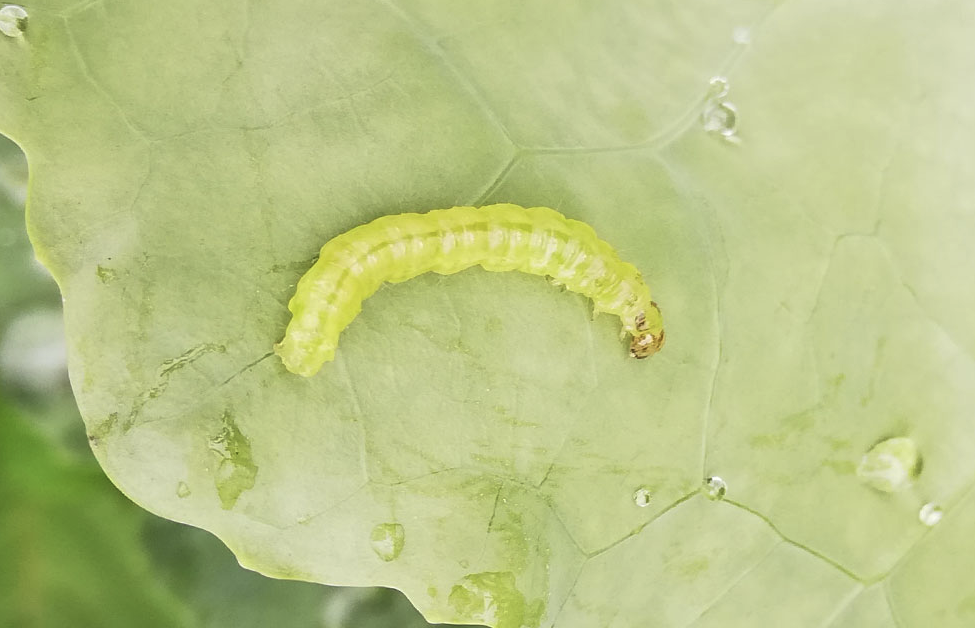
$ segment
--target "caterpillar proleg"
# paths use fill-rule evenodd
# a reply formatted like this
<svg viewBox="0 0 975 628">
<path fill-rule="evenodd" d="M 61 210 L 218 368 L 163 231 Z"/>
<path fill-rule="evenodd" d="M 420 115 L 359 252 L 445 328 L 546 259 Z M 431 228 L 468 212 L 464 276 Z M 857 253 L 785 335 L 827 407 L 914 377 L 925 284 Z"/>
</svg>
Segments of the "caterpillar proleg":
<svg viewBox="0 0 975 628">
<path fill-rule="evenodd" d="M 400 283 L 429 271 L 448 275 L 478 265 L 489 271 L 517 271 L 550 277 L 567 288 L 592 299 L 595 312 L 606 312 L 620 317 L 623 330 L 631 336 L 630 355 L 643 359 L 659 351 L 665 341 L 661 314 L 638 270 L 632 264 L 622 261 L 610 245 L 598 237 L 590 226 L 546 207 L 524 208 L 510 203 L 479 207 L 463 207 L 385 216 L 336 236 L 325 244 L 316 263 L 301 277 L 288 307 L 293 316 L 282 340 L 273 347 L 289 371 L 309 377 L 334 358 L 340 334 L 361 311 L 361 304 L 385 282 Z"/>
</svg>

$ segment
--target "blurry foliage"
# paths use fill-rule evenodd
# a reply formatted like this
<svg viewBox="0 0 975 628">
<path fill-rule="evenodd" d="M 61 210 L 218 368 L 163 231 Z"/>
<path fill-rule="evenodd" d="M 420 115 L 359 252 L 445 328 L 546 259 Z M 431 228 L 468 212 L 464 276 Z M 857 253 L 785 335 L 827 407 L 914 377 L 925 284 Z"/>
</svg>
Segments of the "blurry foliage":
<svg viewBox="0 0 975 628">
<path fill-rule="evenodd" d="M 209 533 L 155 517 L 132 504 L 113 487 L 92 457 L 67 380 L 58 288 L 33 256 L 24 226 L 23 205 L 26 194 L 27 167 L 22 154 L 13 143 L 0 136 L 0 504 L 0 627 L 34 628 L 45 627 L 223 627 L 418 628 L 428 625 L 399 592 L 385 589 L 330 588 L 311 583 L 276 581 L 241 568 L 227 549 Z"/>
<path fill-rule="evenodd" d="M 0 520 L 0 612 L 0 625 L 31 627 L 49 626 L 150 627 L 191 625 L 189 610 L 153 576 L 138 534 L 145 516 L 113 489 L 96 465 L 66 460 L 25 419 L 7 407 L 0 407 L 0 498 L 4 504 Z"/>
</svg>

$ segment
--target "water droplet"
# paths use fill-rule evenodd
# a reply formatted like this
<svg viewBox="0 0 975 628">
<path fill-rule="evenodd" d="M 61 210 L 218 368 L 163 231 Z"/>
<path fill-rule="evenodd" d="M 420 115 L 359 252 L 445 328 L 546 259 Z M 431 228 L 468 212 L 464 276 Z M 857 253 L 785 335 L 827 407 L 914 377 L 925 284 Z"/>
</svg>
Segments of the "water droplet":
<svg viewBox="0 0 975 628">
<path fill-rule="evenodd" d="M 633 497 L 634 503 L 641 508 L 649 506 L 652 499 L 652 495 L 649 489 L 645 488 L 640 488 L 634 492 Z"/>
<path fill-rule="evenodd" d="M 917 447 L 913 440 L 903 437 L 888 438 L 876 444 L 862 457 L 856 472 L 860 481 L 874 489 L 888 493 L 901 491 L 909 487 L 920 472 L 921 462 Z"/>
<path fill-rule="evenodd" d="M 738 143 L 737 130 L 737 122 L 738 114 L 735 105 L 725 99 L 730 89 L 729 83 L 726 77 L 720 76 L 710 78 L 707 98 L 701 116 L 701 120 L 703 127 L 707 132 L 718 135 L 727 141 L 734 143 Z"/>
<path fill-rule="evenodd" d="M 704 486 L 705 490 L 705 495 L 712 500 L 719 500 L 723 499 L 727 491 L 727 484 L 720 476 L 711 476 L 706 479 Z"/>
<path fill-rule="evenodd" d="M 186 498 L 191 494 L 191 490 L 187 483 L 180 481 L 177 486 L 176 493 L 179 498 Z"/>
<path fill-rule="evenodd" d="M 229 411 L 225 411 L 222 417 L 221 429 L 208 440 L 209 458 L 213 471 L 215 486 L 223 508 L 227 510 L 233 508 L 241 494 L 255 485 L 258 466 L 254 462 L 249 438 L 242 433 Z"/>
<path fill-rule="evenodd" d="M 727 78 L 722 76 L 715 76 L 710 79 L 709 84 L 708 98 L 711 100 L 721 99 L 729 93 L 730 86 Z"/>
<path fill-rule="evenodd" d="M 926 503 L 919 509 L 919 520 L 925 525 L 931 527 L 939 523 L 942 518 L 944 513 L 941 507 L 933 503 Z"/>
<path fill-rule="evenodd" d="M 702 121 L 705 130 L 711 133 L 716 133 L 728 139 L 735 137 L 737 130 L 737 110 L 734 105 L 729 102 L 722 101 L 711 103 L 707 106 L 702 114 Z"/>
<path fill-rule="evenodd" d="M 735 43 L 742 45 L 747 45 L 751 43 L 751 33 L 749 28 L 740 26 L 733 29 L 732 38 Z"/>
<path fill-rule="evenodd" d="M 405 531 L 403 526 L 397 523 L 383 523 L 375 526 L 370 535 L 370 540 L 373 551 L 384 561 L 389 562 L 396 559 L 400 554 L 403 548 L 405 540 Z"/>
<path fill-rule="evenodd" d="M 10 37 L 18 37 L 22 36 L 27 27 L 28 13 L 22 6 L 10 4 L 0 8 L 0 32 Z"/>
</svg>

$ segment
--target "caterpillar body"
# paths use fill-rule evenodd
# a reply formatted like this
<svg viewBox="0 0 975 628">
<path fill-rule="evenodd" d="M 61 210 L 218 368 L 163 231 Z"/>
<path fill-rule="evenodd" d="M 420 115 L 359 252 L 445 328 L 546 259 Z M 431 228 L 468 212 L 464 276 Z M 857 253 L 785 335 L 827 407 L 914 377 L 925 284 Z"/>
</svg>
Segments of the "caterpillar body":
<svg viewBox="0 0 975 628">
<path fill-rule="evenodd" d="M 526 208 L 510 204 L 497 204 L 478 208 L 470 206 L 385 216 L 336 236 L 322 247 L 318 260 L 301 278 L 288 307 L 293 316 L 282 340 L 273 347 L 289 371 L 304 376 L 314 375 L 324 363 L 333 360 L 339 336 L 361 310 L 361 304 L 385 282 L 400 283 L 424 273 L 452 274 L 478 264 L 488 271 L 517 271 L 550 277 L 568 289 L 593 299 L 595 312 L 606 312 L 620 317 L 624 332 L 631 334 L 630 355 L 641 359 L 657 353 L 665 341 L 661 314 L 638 270 L 632 264 L 622 261 L 611 246 L 599 238 L 588 224 L 567 218 L 553 209 L 542 207 Z"/>
</svg>

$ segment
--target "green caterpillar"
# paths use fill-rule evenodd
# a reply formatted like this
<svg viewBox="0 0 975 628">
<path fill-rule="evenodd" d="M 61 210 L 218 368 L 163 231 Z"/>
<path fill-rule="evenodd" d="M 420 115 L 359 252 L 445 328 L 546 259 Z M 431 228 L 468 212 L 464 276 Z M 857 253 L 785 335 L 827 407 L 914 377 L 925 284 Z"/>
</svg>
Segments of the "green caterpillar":
<svg viewBox="0 0 975 628">
<path fill-rule="evenodd" d="M 273 347 L 289 371 L 304 376 L 314 375 L 324 363 L 333 360 L 339 336 L 361 310 L 361 304 L 385 282 L 399 283 L 430 271 L 447 275 L 478 265 L 489 271 L 518 271 L 551 277 L 554 281 L 594 300 L 594 312 L 605 312 L 621 317 L 623 331 L 632 335 L 630 355 L 642 359 L 659 351 L 665 341 L 661 314 L 637 268 L 621 260 L 611 246 L 599 238 L 588 224 L 568 218 L 547 207 L 524 208 L 513 204 L 498 204 L 479 208 L 463 207 L 385 216 L 337 236 L 323 246 L 318 261 L 301 278 L 288 307 L 293 316 L 282 341 Z"/>
</svg>

